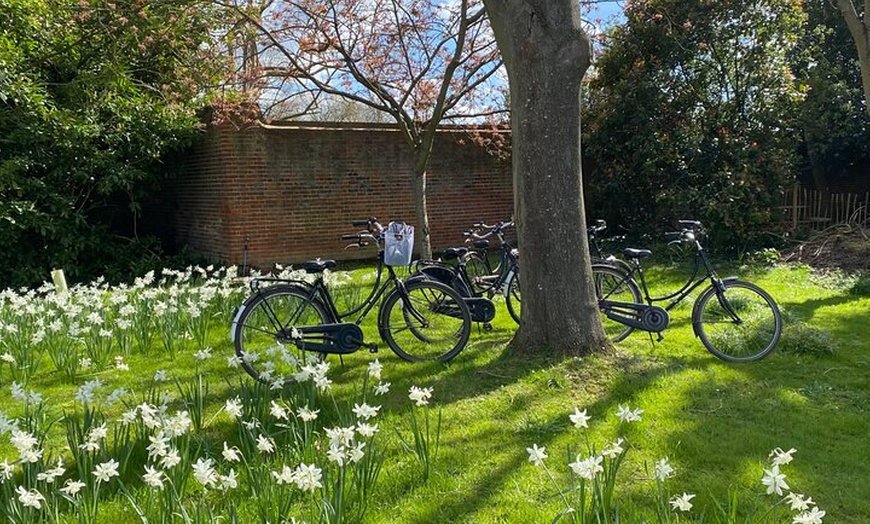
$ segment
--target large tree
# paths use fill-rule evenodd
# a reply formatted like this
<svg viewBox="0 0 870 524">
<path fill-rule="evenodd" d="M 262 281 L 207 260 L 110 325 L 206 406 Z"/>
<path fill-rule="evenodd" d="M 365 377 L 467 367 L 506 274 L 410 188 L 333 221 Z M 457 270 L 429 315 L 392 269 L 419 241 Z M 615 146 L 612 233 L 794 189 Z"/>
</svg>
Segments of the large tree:
<svg viewBox="0 0 870 524">
<path fill-rule="evenodd" d="M 870 0 L 866 0 L 862 3 L 854 0 L 832 0 L 840 11 L 845 21 L 854 42 L 857 54 L 865 100 L 865 109 L 870 115 Z"/>
<path fill-rule="evenodd" d="M 864 109 L 865 101 L 862 88 L 862 73 L 856 63 L 857 56 L 854 41 L 838 8 L 827 0 L 816 0 L 803 3 L 809 21 L 794 60 L 795 75 L 807 86 L 806 100 L 801 104 L 799 112 L 805 147 L 801 149 L 812 172 L 812 182 L 816 189 L 827 192 L 829 181 L 851 173 L 853 166 L 864 164 L 870 155 L 870 137 L 868 131 L 870 116 Z"/>
<path fill-rule="evenodd" d="M 597 304 L 591 285 L 591 269 L 588 254 L 582 185 L 580 142 L 580 100 L 581 80 L 590 64 L 591 47 L 587 34 L 582 30 L 578 3 L 574 0 L 484 0 L 508 74 L 510 94 L 515 211 L 522 261 L 522 322 L 513 342 L 518 351 L 535 351 L 543 347 L 559 353 L 577 355 L 600 349 L 608 344 L 601 325 Z"/>
<path fill-rule="evenodd" d="M 413 190 L 416 207 L 417 242 L 423 257 L 431 257 L 426 199 L 427 169 L 438 127 L 446 121 L 479 117 L 498 109 L 495 76 L 501 63 L 484 11 L 478 0 L 436 3 L 429 0 L 296 0 L 268 2 L 258 6 L 231 4 L 259 34 L 257 66 L 247 71 L 248 83 L 254 78 L 263 91 L 259 100 L 279 100 L 285 108 L 289 100 L 301 97 L 310 103 L 292 105 L 305 108 L 324 94 L 349 100 L 389 116 L 396 123 L 413 155 Z"/>
</svg>

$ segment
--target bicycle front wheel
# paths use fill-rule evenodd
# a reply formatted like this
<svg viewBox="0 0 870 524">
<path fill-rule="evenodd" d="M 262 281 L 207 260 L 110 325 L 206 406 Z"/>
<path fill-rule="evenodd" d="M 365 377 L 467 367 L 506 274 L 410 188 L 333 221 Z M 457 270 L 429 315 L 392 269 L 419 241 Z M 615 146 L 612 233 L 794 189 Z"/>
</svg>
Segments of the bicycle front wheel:
<svg viewBox="0 0 870 524">
<path fill-rule="evenodd" d="M 782 329 L 782 320 L 780 311 L 771 296 L 761 288 L 751 283 L 737 280 L 722 281 L 723 290 L 718 291 L 712 286 L 708 287 L 698 298 L 693 309 L 692 320 L 695 332 L 705 347 L 718 358 L 732 362 L 745 362 L 759 360 L 773 351 L 780 337 Z"/>
<path fill-rule="evenodd" d="M 593 283 L 597 299 L 601 301 L 643 304 L 643 300 L 638 286 L 634 279 L 627 277 L 621 270 L 609 265 L 602 264 L 592 266 Z M 606 335 L 614 344 L 624 339 L 632 332 L 634 328 L 621 323 L 607 316 L 607 307 L 599 304 L 601 321 Z"/>
<path fill-rule="evenodd" d="M 303 351 L 304 339 L 299 330 L 304 328 L 329 323 L 329 317 L 324 306 L 318 300 L 310 299 L 307 291 L 295 286 L 275 285 L 248 298 L 239 309 L 233 322 L 232 337 L 238 362 L 249 375 L 260 382 L 278 387 L 295 380 L 295 376 L 305 364 L 321 362 L 326 354 Z"/>
<path fill-rule="evenodd" d="M 505 297 L 508 311 L 513 320 L 519 325 L 521 317 L 521 298 L 519 278 L 519 270 L 515 270 L 506 284 L 507 290 Z"/>
<path fill-rule="evenodd" d="M 398 288 L 385 298 L 378 317 L 380 336 L 398 356 L 408 361 L 447 361 L 455 357 L 467 344 L 471 330 L 471 322 L 469 310 L 462 298 L 453 288 L 439 282 L 424 280 L 406 282 L 402 289 Z"/>
<path fill-rule="evenodd" d="M 498 274 L 490 272 L 487 262 L 478 253 L 469 253 L 465 261 L 465 270 L 470 285 L 475 294 L 482 295 L 491 290 L 493 286 Z"/>
</svg>

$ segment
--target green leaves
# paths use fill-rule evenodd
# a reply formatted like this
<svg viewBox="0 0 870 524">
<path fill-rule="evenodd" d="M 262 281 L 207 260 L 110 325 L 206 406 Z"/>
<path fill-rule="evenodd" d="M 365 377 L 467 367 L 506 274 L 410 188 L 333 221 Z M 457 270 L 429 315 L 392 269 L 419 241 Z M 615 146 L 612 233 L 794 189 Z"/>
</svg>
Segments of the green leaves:
<svg viewBox="0 0 870 524">
<path fill-rule="evenodd" d="M 759 233 L 778 230 L 776 211 L 783 186 L 790 181 L 794 169 L 797 134 L 797 103 L 802 99 L 798 84 L 790 73 L 789 54 L 802 31 L 804 16 L 799 4 L 788 0 L 701 2 L 650 0 L 631 3 L 626 12 L 627 23 L 611 32 L 611 43 L 598 61 L 599 75 L 591 82 L 591 104 L 586 113 L 586 154 L 597 175 L 589 181 L 593 214 L 627 226 L 633 231 L 650 231 L 685 216 L 696 217 L 710 224 L 714 242 L 740 246 L 758 240 Z"/>
<path fill-rule="evenodd" d="M 109 3 L 101 0 L 0 0 L 0 198 L 0 239 L 18 248 L 0 253 L 0 264 L 23 269 L 0 277 L 0 287 L 41 281 L 53 264 L 64 264 L 73 275 L 90 276 L 100 273 L 129 242 L 118 237 L 134 236 L 136 232 L 104 227 L 99 224 L 130 222 L 139 201 L 158 184 L 166 170 L 161 159 L 169 152 L 189 145 L 200 127 L 196 114 L 212 86 L 218 85 L 224 63 L 218 54 L 202 53 L 213 45 L 211 29 L 216 13 L 213 7 L 195 0 L 123 0 Z"/>
</svg>

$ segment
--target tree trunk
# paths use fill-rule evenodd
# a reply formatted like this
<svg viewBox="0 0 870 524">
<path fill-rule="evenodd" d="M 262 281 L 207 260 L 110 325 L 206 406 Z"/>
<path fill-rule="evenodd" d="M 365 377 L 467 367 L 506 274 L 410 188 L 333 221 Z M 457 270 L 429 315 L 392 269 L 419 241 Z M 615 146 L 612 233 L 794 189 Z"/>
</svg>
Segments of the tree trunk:
<svg viewBox="0 0 870 524">
<path fill-rule="evenodd" d="M 865 0 L 863 13 L 860 17 L 852 0 L 836 0 L 837 6 L 843 16 L 856 47 L 865 101 L 865 109 L 870 116 L 870 26 L 870 0 Z"/>
<path fill-rule="evenodd" d="M 414 202 L 416 219 L 415 226 L 415 239 L 416 249 L 420 258 L 425 259 L 432 259 L 432 252 L 429 234 L 429 222 L 427 208 L 427 175 L 426 168 L 420 166 L 417 161 L 412 175 L 412 179 Z"/>
<path fill-rule="evenodd" d="M 609 346 L 603 331 L 592 286 L 582 187 L 580 143 L 580 98 L 581 80 L 590 62 L 590 41 L 580 27 L 579 3 L 575 0 L 484 0 L 508 74 L 511 94 L 513 177 L 516 219 L 521 257 L 522 323 L 514 339 L 515 348 L 521 352 L 548 349 L 557 353 L 579 355 Z"/>
</svg>

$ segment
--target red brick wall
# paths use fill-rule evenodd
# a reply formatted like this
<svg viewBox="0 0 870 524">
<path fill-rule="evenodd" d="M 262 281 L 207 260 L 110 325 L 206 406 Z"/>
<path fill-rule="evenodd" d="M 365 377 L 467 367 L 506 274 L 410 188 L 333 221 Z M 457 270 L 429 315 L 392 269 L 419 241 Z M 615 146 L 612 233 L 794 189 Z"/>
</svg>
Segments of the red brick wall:
<svg viewBox="0 0 870 524">
<path fill-rule="evenodd" d="M 169 187 L 172 226 L 178 245 L 187 247 L 191 253 L 221 263 L 242 264 L 244 240 L 248 238 L 248 264 L 257 267 L 296 263 L 316 257 L 343 259 L 372 258 L 374 250 L 345 249 L 339 235 L 356 232 L 349 221 L 376 215 L 384 224 L 394 218 L 416 225 L 411 187 L 412 155 L 398 132 L 387 126 L 305 126 L 257 127 L 239 131 L 232 128 L 215 128 L 190 152 L 179 175 Z M 440 131 L 428 168 L 428 206 L 433 250 L 462 244 L 461 231 L 477 221 L 493 222 L 508 219 L 512 214 L 513 198 L 510 162 L 487 154 L 460 130 Z"/>
</svg>

